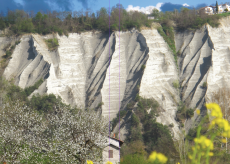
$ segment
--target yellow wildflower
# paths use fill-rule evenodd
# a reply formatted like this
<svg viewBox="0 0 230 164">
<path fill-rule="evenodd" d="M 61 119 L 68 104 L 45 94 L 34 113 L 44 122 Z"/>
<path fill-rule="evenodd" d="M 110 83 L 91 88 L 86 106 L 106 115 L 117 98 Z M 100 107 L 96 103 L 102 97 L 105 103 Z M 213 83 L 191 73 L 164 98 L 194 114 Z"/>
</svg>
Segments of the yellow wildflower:
<svg viewBox="0 0 230 164">
<path fill-rule="evenodd" d="M 227 143 L 227 140 L 225 139 L 220 140 L 223 142 L 221 143 Z"/>
<path fill-rule="evenodd" d="M 208 103 L 207 105 L 206 103 L 206 108 L 210 110 L 211 110 L 211 115 L 218 118 L 222 118 L 223 115 L 221 109 L 219 105 L 215 103 Z"/>
<path fill-rule="evenodd" d="M 109 161 L 108 160 L 106 164 L 113 164 L 113 163 Z"/>
<path fill-rule="evenodd" d="M 195 137 L 194 142 L 198 144 L 198 147 L 200 145 L 202 149 L 206 149 L 206 148 L 210 147 L 210 150 L 213 150 L 213 145 L 212 141 L 204 136 L 199 137 L 201 138 L 196 138 Z"/>
<path fill-rule="evenodd" d="M 162 163 L 166 163 L 168 159 L 167 158 L 167 157 L 160 153 L 158 153 L 158 156 L 157 156 L 160 162 Z"/>
<path fill-rule="evenodd" d="M 87 159 L 87 164 L 93 164 L 93 162 L 92 161 L 88 161 Z"/>
<path fill-rule="evenodd" d="M 196 112 L 199 116 L 200 114 L 200 110 L 198 109 L 197 108 Z"/>
<path fill-rule="evenodd" d="M 213 152 L 209 152 L 209 156 L 213 156 L 214 155 Z"/>
<path fill-rule="evenodd" d="M 153 162 L 157 160 L 158 158 L 158 161 L 162 163 L 166 163 L 168 159 L 167 158 L 166 156 L 160 153 L 158 153 L 155 151 L 151 153 L 149 157 L 149 160 Z"/>
<path fill-rule="evenodd" d="M 149 157 L 149 160 L 154 161 L 156 160 L 157 156 L 157 154 L 155 150 L 154 153 L 153 151 Z"/>
</svg>

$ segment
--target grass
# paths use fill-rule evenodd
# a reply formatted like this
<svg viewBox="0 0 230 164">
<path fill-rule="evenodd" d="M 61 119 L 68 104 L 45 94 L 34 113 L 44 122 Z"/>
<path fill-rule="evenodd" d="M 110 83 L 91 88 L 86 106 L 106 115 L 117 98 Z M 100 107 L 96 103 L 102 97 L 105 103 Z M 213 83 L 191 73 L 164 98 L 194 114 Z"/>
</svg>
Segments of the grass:
<svg viewBox="0 0 230 164">
<path fill-rule="evenodd" d="M 173 53 L 175 62 L 178 68 L 177 61 L 177 54 L 175 44 L 174 38 L 174 34 L 173 27 L 168 27 L 163 25 L 162 27 L 157 28 L 158 32 L 164 39 L 169 46 Z"/>
<path fill-rule="evenodd" d="M 230 12 L 224 12 L 226 13 L 217 14 L 221 17 L 225 17 L 230 16 Z"/>
<path fill-rule="evenodd" d="M 49 39 L 45 40 L 45 41 L 47 45 L 49 50 L 52 51 L 57 49 L 59 45 L 58 42 L 57 38 L 52 38 L 54 39 Z"/>
</svg>

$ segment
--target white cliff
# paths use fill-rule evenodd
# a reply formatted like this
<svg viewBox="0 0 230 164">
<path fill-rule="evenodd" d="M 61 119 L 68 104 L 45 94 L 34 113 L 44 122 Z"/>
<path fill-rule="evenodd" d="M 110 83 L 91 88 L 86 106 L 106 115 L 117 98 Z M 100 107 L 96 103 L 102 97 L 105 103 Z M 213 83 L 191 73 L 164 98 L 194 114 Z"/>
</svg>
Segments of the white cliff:
<svg viewBox="0 0 230 164">
<path fill-rule="evenodd" d="M 43 39 L 52 38 L 52 35 L 42 36 L 36 34 L 24 35 L 21 39 L 21 43 L 17 45 L 13 53 L 12 57 L 3 75 L 9 80 L 14 77 L 16 84 L 23 88 L 33 85 L 37 81 L 42 78 L 46 80 L 43 83 L 32 95 L 37 93 L 41 94 L 48 93 L 52 93 L 61 97 L 65 103 L 81 107 L 94 108 L 103 101 L 101 112 L 104 116 L 109 116 L 111 121 L 116 116 L 119 110 L 123 110 L 130 101 L 135 99 L 136 94 L 138 93 L 137 86 L 140 85 L 140 96 L 147 98 L 153 98 L 157 100 L 164 110 L 156 120 L 167 125 L 174 123 L 174 135 L 179 131 L 178 126 L 174 119 L 176 110 L 176 103 L 179 99 L 177 90 L 172 85 L 173 81 L 178 79 L 178 75 L 175 63 L 172 54 L 163 38 L 158 33 L 154 28 L 153 30 L 143 30 L 140 32 L 134 30 L 126 32 L 117 32 L 113 33 L 109 36 L 98 32 L 94 33 L 88 32 L 80 34 L 70 33 L 68 37 L 56 35 L 60 47 L 55 51 L 49 51 Z M 125 125 L 122 130 L 121 139 L 124 139 L 127 131 Z M 144 64 L 146 67 L 144 71 L 141 68 Z"/>
<path fill-rule="evenodd" d="M 149 48 L 149 57 L 147 61 L 145 70 L 142 79 L 140 87 L 140 96 L 147 98 L 153 98 L 159 102 L 162 107 L 164 111 L 162 111 L 157 119 L 157 121 L 165 125 L 174 124 L 173 131 L 174 137 L 178 139 L 179 130 L 177 122 L 175 120 L 177 108 L 177 104 L 179 101 L 179 95 L 177 90 L 172 85 L 175 80 L 178 80 L 178 73 L 174 58 L 172 53 L 169 48 L 167 44 L 155 28 L 152 30 L 144 30 L 141 32 L 145 38 L 147 44 Z"/>
<path fill-rule="evenodd" d="M 177 51 L 181 53 L 179 63 L 180 68 L 179 72 L 180 76 L 180 81 L 182 85 L 181 99 L 191 108 L 199 108 L 204 115 L 205 111 L 204 103 L 210 101 L 212 94 L 217 91 L 221 88 L 225 87 L 230 89 L 230 86 L 228 82 L 230 78 L 230 46 L 229 48 L 230 40 L 229 38 L 230 34 L 230 21 L 229 17 L 220 20 L 220 26 L 217 28 L 213 28 L 209 25 L 204 25 L 201 29 L 194 32 L 189 31 L 183 32 L 177 32 L 175 35 L 175 39 Z M 188 129 L 193 126 L 193 122 L 200 119 L 195 112 L 193 120 L 187 120 L 185 125 L 185 129 Z M 205 81 L 207 83 L 207 87 L 202 87 Z"/>
</svg>

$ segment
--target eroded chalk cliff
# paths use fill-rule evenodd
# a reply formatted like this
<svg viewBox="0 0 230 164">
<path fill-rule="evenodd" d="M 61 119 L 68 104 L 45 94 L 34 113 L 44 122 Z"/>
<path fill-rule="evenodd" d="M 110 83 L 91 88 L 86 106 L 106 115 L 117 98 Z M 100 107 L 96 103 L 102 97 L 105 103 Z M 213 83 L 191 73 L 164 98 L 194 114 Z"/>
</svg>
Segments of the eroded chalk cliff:
<svg viewBox="0 0 230 164">
<path fill-rule="evenodd" d="M 179 68 L 179 76 L 182 86 L 181 99 L 192 108 L 200 108 L 202 113 L 206 113 L 205 112 L 204 102 L 209 102 L 213 93 L 224 87 L 229 88 L 230 68 L 230 52 L 229 50 L 230 40 L 228 36 L 230 36 L 230 21 L 229 17 L 220 20 L 220 26 L 217 28 L 213 28 L 208 24 L 204 26 L 200 29 L 193 32 L 189 31 L 181 32 L 177 32 L 175 35 L 176 50 L 180 52 Z M 187 121 L 185 125 L 185 129 L 188 129 L 197 121 L 201 118 L 197 116 L 195 112 L 193 119 Z M 204 82 L 207 82 L 207 87 L 203 87 Z"/>
<path fill-rule="evenodd" d="M 80 34 L 72 33 L 67 37 L 57 35 L 59 46 L 56 51 L 49 51 L 43 39 L 52 38 L 52 35 L 42 36 L 34 34 L 23 36 L 19 45 L 17 45 L 12 55 L 12 58 L 4 72 L 6 79 L 15 79 L 15 84 L 23 88 L 33 85 L 37 81 L 42 78 L 46 80 L 43 83 L 32 95 L 37 93 L 41 94 L 48 93 L 52 93 L 61 97 L 65 103 L 81 107 L 92 108 L 96 108 L 102 101 L 103 103 L 101 111 L 102 115 L 110 117 L 110 121 L 115 117 L 119 110 L 123 110 L 128 103 L 133 100 L 138 92 L 137 85 L 140 89 L 140 96 L 147 98 L 155 98 L 162 106 L 163 110 L 157 120 L 167 125 L 172 123 L 175 125 L 173 129 L 176 135 L 179 130 L 178 126 L 175 120 L 176 104 L 179 100 L 179 95 L 176 89 L 172 87 L 172 82 L 178 78 L 177 68 L 170 50 L 167 44 L 159 34 L 156 29 L 150 29 L 139 32 L 135 30 L 124 32 L 113 32 L 110 36 L 97 32 L 96 33 L 88 32 Z M 124 139 L 127 131 L 126 126 L 124 126 L 121 138 Z M 142 68 L 145 64 L 145 70 Z"/>
<path fill-rule="evenodd" d="M 204 103 L 209 100 L 213 92 L 224 86 L 230 87 L 227 80 L 230 78 L 230 52 L 229 48 L 230 42 L 230 22 L 229 18 L 223 18 L 219 28 L 213 28 L 207 24 L 201 29 L 194 31 L 175 32 L 175 40 L 176 48 L 179 54 L 178 68 L 176 64 L 171 51 L 167 44 L 156 29 L 146 29 L 139 32 L 135 30 L 124 32 L 114 32 L 109 35 L 99 33 L 86 32 L 80 34 L 70 33 L 68 37 L 56 35 L 59 43 L 58 49 L 54 51 L 49 51 L 44 40 L 54 37 L 51 35 L 44 36 L 33 34 L 24 35 L 12 54 L 12 58 L 4 71 L 4 75 L 8 80 L 15 79 L 15 84 L 23 88 L 33 85 L 37 81 L 42 78 L 45 79 L 43 83 L 32 95 L 37 93 L 41 94 L 52 93 L 61 97 L 65 103 L 87 108 L 96 108 L 101 105 L 100 107 L 102 115 L 107 116 L 112 120 L 117 114 L 119 110 L 124 110 L 126 106 L 130 101 L 134 100 L 137 93 L 146 98 L 153 98 L 158 101 L 162 109 L 156 121 L 167 125 L 171 124 L 175 125 L 171 128 L 175 138 L 179 138 L 179 125 L 175 120 L 178 102 L 183 101 L 191 108 L 198 108 L 205 113 Z M 128 130 L 127 119 L 130 118 L 130 114 L 123 118 L 120 125 L 121 139 L 125 139 Z M 186 120 L 185 129 L 191 128 L 194 122 L 200 118 L 195 113 L 192 119 Z M 180 91 L 172 86 L 176 79 L 180 81 L 182 87 Z M 5 42 L 6 38 L 0 38 L 0 42 Z M 204 82 L 207 82 L 207 87 L 202 87 Z M 118 126 L 114 129 L 118 132 Z"/>
</svg>

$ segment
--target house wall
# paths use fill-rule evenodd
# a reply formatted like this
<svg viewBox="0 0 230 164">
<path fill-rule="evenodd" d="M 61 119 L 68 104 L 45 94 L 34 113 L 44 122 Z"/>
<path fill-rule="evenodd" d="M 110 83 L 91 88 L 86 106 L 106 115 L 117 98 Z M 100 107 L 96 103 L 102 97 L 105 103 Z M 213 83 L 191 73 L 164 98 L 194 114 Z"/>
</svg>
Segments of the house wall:
<svg viewBox="0 0 230 164">
<path fill-rule="evenodd" d="M 103 151 L 103 164 L 106 164 L 107 161 L 109 161 L 113 163 L 114 164 L 119 164 L 120 160 L 120 153 L 119 148 L 113 147 L 115 146 L 110 145 L 110 146 L 105 147 Z M 109 150 L 113 150 L 113 158 L 108 158 Z"/>
</svg>

